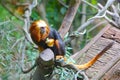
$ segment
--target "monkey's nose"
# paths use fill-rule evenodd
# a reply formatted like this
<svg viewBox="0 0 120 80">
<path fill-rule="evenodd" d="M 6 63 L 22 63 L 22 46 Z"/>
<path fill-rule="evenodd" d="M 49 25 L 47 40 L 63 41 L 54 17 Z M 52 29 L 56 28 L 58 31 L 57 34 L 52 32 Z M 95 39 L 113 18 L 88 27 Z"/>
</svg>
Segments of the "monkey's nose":
<svg viewBox="0 0 120 80">
<path fill-rule="evenodd" d="M 42 34 L 45 32 L 45 28 L 43 27 L 41 27 L 40 30 Z"/>
</svg>

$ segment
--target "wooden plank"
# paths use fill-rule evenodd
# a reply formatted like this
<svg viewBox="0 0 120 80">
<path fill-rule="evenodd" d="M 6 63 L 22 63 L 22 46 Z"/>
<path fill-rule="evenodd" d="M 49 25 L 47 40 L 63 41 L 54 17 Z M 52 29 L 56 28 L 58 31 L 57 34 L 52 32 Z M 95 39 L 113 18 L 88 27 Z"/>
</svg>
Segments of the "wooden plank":
<svg viewBox="0 0 120 80">
<path fill-rule="evenodd" d="M 120 30 L 117 29 L 109 25 L 107 26 L 94 38 L 80 51 L 71 57 L 74 58 L 77 62 L 77 64 L 81 64 L 80 62 L 81 60 L 80 53 L 84 53 L 86 54 L 84 58 L 83 59 L 83 64 L 87 62 L 95 56 L 108 44 L 114 41 L 115 42 L 112 48 L 111 48 L 99 59 L 98 60 L 92 67 L 86 70 L 86 74 L 87 74 L 90 80 L 99 80 L 103 75 L 104 77 L 105 73 L 109 71 L 112 67 L 112 66 L 116 64 L 120 58 L 120 49 L 119 45 L 120 47 L 119 41 L 120 43 Z"/>
<path fill-rule="evenodd" d="M 71 56 L 71 58 L 72 58 L 76 61 L 80 61 L 81 55 L 82 54 L 86 52 L 91 46 L 92 45 L 96 42 L 99 38 L 100 37 L 104 34 L 104 32 L 110 28 L 112 26 L 108 25 L 102 29 L 98 34 L 98 35 L 95 36 L 83 49 Z"/>
<path fill-rule="evenodd" d="M 112 27 L 110 28 L 106 31 L 105 32 L 101 37 L 99 37 L 99 39 L 95 42 L 97 43 L 95 43 L 88 49 L 86 53 L 88 54 L 85 58 L 84 62 L 86 62 L 96 55 L 97 52 L 103 47 L 105 47 L 102 45 L 106 45 L 106 44 L 111 41 L 115 41 L 116 42 L 115 43 L 112 48 L 105 53 L 93 66 L 87 70 L 86 71 L 86 72 L 88 76 L 91 80 L 99 80 L 106 72 L 110 70 L 112 66 L 116 64 L 116 63 L 120 58 L 120 49 L 119 45 L 120 47 L 119 41 L 120 35 L 119 37 L 117 36 L 117 40 L 115 40 L 116 38 L 116 37 L 108 38 L 107 38 L 104 36 L 103 35 L 107 33 L 106 32 L 111 32 L 109 31 L 113 28 Z M 119 31 L 118 29 L 118 32 L 116 28 L 116 33 L 120 32 Z M 110 35 L 109 33 L 108 35 Z"/>
<path fill-rule="evenodd" d="M 99 60 L 98 58 L 98 61 L 90 68 L 86 70 L 86 72 L 88 76 L 91 80 L 99 80 L 108 70 L 109 72 L 109 70 L 112 66 L 116 64 L 116 63 L 120 58 L 120 50 L 119 52 L 120 48 L 120 46 L 119 48 L 120 44 L 117 42 L 115 42 L 111 49 L 110 49 L 105 53 L 104 54 Z M 87 55 L 88 54 L 85 58 L 84 62 L 86 62 L 90 60 L 90 59 L 96 55 L 96 52 L 97 54 L 99 50 L 100 51 L 103 46 L 103 49 L 105 45 L 115 40 L 107 39 L 102 37 L 101 36 L 97 42 L 96 40 L 96 44 L 95 42 L 87 51 Z"/>
<path fill-rule="evenodd" d="M 102 55 L 100 59 L 97 60 L 97 61 L 93 66 L 86 70 L 86 73 L 91 80 L 98 80 L 112 67 L 120 58 L 119 54 L 120 46 L 119 48 L 120 44 L 118 44 L 116 41 L 113 46 L 111 47 L 113 48 L 111 48 Z M 100 37 L 102 38 L 98 38 L 100 39 L 90 47 L 87 52 L 88 56 L 87 54 L 84 59 L 84 63 L 88 62 L 88 61 L 94 57 L 96 54 L 97 56 L 97 53 L 101 51 L 106 45 L 112 42 L 113 42 L 113 40 L 107 39 Z"/>
<path fill-rule="evenodd" d="M 120 80 L 120 59 L 110 70 L 106 73 L 105 74 L 101 80 Z"/>
<path fill-rule="evenodd" d="M 114 40 L 115 41 L 119 43 L 120 43 L 120 30 L 114 27 L 110 27 L 112 28 L 108 28 L 110 29 L 106 31 L 102 36 L 103 37 Z"/>
<path fill-rule="evenodd" d="M 109 64 L 107 64 L 103 67 L 101 69 L 96 76 L 92 76 L 94 77 L 90 80 L 98 80 L 103 76 L 104 76 L 106 72 L 110 70 L 113 66 L 113 65 L 117 64 L 115 63 L 119 61 L 117 60 L 120 60 L 120 55 L 116 56 L 112 59 L 112 60 L 107 63 Z M 104 78 L 103 80 L 105 80 Z M 109 80 L 109 79 L 108 78 L 108 80 Z"/>
</svg>

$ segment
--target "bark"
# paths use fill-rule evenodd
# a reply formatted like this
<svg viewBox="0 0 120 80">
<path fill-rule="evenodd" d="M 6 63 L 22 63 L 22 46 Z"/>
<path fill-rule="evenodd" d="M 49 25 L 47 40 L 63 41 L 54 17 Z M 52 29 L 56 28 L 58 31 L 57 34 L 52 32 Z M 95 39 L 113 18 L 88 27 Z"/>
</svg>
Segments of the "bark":
<svg viewBox="0 0 120 80">
<path fill-rule="evenodd" d="M 81 0 L 71 0 L 68 10 L 66 14 L 60 27 L 59 32 L 62 38 L 64 38 L 65 34 L 67 33 L 70 28 L 72 23 L 77 11 L 80 4 Z"/>
<path fill-rule="evenodd" d="M 37 62 L 37 67 L 33 75 L 33 80 L 46 80 L 47 78 L 48 77 L 44 75 L 48 75 L 49 78 L 49 76 L 52 72 L 54 68 L 54 53 L 49 49 L 47 49 L 45 50 L 41 53 L 40 54 L 36 62 Z"/>
</svg>

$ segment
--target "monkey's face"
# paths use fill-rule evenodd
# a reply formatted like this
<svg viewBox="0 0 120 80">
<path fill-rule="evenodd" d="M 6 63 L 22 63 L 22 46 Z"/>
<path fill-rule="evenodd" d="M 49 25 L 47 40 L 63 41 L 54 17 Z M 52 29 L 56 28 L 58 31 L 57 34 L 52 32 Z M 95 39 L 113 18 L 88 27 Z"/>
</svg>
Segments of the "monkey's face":
<svg viewBox="0 0 120 80">
<path fill-rule="evenodd" d="M 46 33 L 47 30 L 46 30 L 48 26 L 44 21 L 41 20 L 36 23 L 36 27 L 39 28 L 40 32 L 40 34 L 42 34 Z"/>
<path fill-rule="evenodd" d="M 50 30 L 49 27 L 46 22 L 42 20 L 37 20 L 39 21 L 35 21 L 31 24 L 30 31 L 31 37 L 36 41 L 40 41 L 42 38 L 42 40 L 46 38 L 49 34 Z"/>
</svg>

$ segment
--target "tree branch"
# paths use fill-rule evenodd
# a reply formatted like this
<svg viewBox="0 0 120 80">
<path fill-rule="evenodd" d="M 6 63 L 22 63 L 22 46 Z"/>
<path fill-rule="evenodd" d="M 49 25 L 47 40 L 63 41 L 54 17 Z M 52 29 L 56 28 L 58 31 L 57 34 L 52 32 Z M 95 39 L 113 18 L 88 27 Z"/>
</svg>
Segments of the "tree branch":
<svg viewBox="0 0 120 80">
<path fill-rule="evenodd" d="M 68 31 L 72 23 L 74 18 L 79 6 L 81 1 L 79 0 L 71 0 L 70 5 L 66 14 L 64 18 L 60 27 L 59 32 L 62 38 L 64 38 L 65 35 Z"/>
<path fill-rule="evenodd" d="M 33 42 L 30 36 L 29 32 L 30 22 L 30 18 L 32 11 L 32 10 L 37 4 L 37 0 L 34 0 L 32 4 L 29 5 L 25 12 L 24 17 L 24 24 L 25 22 L 23 29 L 25 33 L 26 38 L 32 45 L 33 43 Z"/>
</svg>

